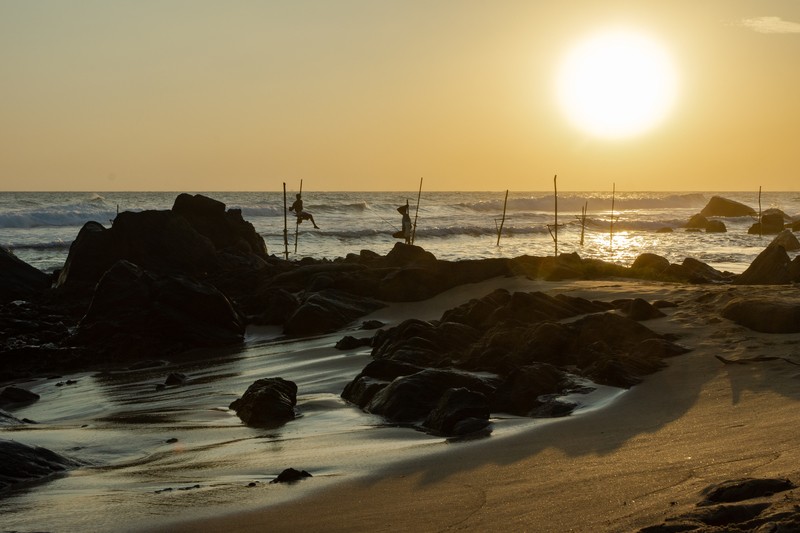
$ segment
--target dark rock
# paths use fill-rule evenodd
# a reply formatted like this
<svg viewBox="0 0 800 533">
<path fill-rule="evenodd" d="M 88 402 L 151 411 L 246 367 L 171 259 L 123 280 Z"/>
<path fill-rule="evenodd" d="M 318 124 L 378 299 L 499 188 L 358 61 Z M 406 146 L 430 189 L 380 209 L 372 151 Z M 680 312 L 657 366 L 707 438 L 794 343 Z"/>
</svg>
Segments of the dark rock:
<svg viewBox="0 0 800 533">
<path fill-rule="evenodd" d="M 633 320 L 641 321 L 664 317 L 666 315 L 648 302 L 641 298 L 634 298 L 626 307 L 624 311 L 627 316 Z"/>
<path fill-rule="evenodd" d="M 0 427 L 5 426 L 10 426 L 21 425 L 25 423 L 24 421 L 17 418 L 4 410 L 0 409 Z"/>
<path fill-rule="evenodd" d="M 383 303 L 370 298 L 361 297 L 335 290 L 327 290 L 309 295 L 305 300 L 288 319 L 284 326 L 284 331 L 287 335 L 296 336 L 307 336 L 333 332 L 349 324 L 358 318 L 383 307 Z"/>
<path fill-rule="evenodd" d="M 492 410 L 522 416 L 528 416 L 538 407 L 542 404 L 539 397 L 562 392 L 571 385 L 571 381 L 565 373 L 554 366 L 546 363 L 534 363 L 511 372 L 499 385 L 492 399 Z"/>
<path fill-rule="evenodd" d="M 528 416 L 534 418 L 555 418 L 564 417 L 570 415 L 579 406 L 576 404 L 555 396 L 540 398 L 540 404 L 530 411 Z"/>
<path fill-rule="evenodd" d="M 489 403 L 485 395 L 465 388 L 455 388 L 444 391 L 438 402 L 428 415 L 422 425 L 427 428 L 439 434 L 450 436 L 460 436 L 455 430 L 456 426 L 465 419 L 477 419 L 485 421 L 485 425 L 478 430 L 483 430 L 489 423 Z"/>
<path fill-rule="evenodd" d="M 295 410 L 297 391 L 296 383 L 280 378 L 267 378 L 258 380 L 249 386 L 243 396 L 230 404 L 229 408 L 236 411 L 237 416 L 248 426 L 261 427 L 274 427 L 296 418 Z"/>
<path fill-rule="evenodd" d="M 686 514 L 680 518 L 694 520 L 710 526 L 722 526 L 733 525 L 747 522 L 758 516 L 771 505 L 768 503 L 753 503 L 755 504 L 720 505 L 704 507 Z"/>
<path fill-rule="evenodd" d="M 259 290 L 250 305 L 255 314 L 250 317 L 250 321 L 255 324 L 276 325 L 282 325 L 294 313 L 300 305 L 299 299 L 293 294 L 282 288 L 272 287 Z"/>
<path fill-rule="evenodd" d="M 182 385 L 187 382 L 187 376 L 181 373 L 173 372 L 168 375 L 164 383 L 165 385 L 169 386 Z"/>
<path fill-rule="evenodd" d="M 269 483 L 290 483 L 298 481 L 312 476 L 311 474 L 304 470 L 299 471 L 293 468 L 287 468 L 280 473 L 277 477 Z"/>
<path fill-rule="evenodd" d="M 718 220 L 709 220 L 704 230 L 708 233 L 724 233 L 728 231 L 723 221 Z"/>
<path fill-rule="evenodd" d="M 143 348 L 155 346 L 175 350 L 192 347 L 229 345 L 243 341 L 244 323 L 227 298 L 214 287 L 180 275 L 160 275 L 146 271 L 126 261 L 119 261 L 105 274 L 97 285 L 89 310 L 80 322 L 75 341 L 82 345 L 107 346 L 119 357 L 138 355 Z"/>
<path fill-rule="evenodd" d="M 408 267 L 414 265 L 429 265 L 436 262 L 436 257 L 431 253 L 426 251 L 419 246 L 409 245 L 402 243 L 396 242 L 392 250 L 386 256 L 386 262 L 389 266 L 400 267 Z"/>
<path fill-rule="evenodd" d="M 694 214 L 689 220 L 686 224 L 685 227 L 689 229 L 693 229 L 704 230 L 708 225 L 709 220 L 704 216 L 700 214 Z"/>
<path fill-rule="evenodd" d="M 643 253 L 638 256 L 630 268 L 634 271 L 641 271 L 654 274 L 655 275 L 660 275 L 669 268 L 670 264 L 666 258 L 652 253 Z"/>
<path fill-rule="evenodd" d="M 800 332 L 800 304 L 779 300 L 747 299 L 737 298 L 728 303 L 722 311 L 722 316 L 752 330 L 767 333 L 795 333 Z"/>
<path fill-rule="evenodd" d="M 701 210 L 700 214 L 707 217 L 715 216 L 724 217 L 735 217 L 752 216 L 757 214 L 753 208 L 739 202 L 717 196 L 712 196 L 706 206 Z"/>
<path fill-rule="evenodd" d="M 697 505 L 709 505 L 717 503 L 726 503 L 737 502 L 754 498 L 764 497 L 795 488 L 794 484 L 789 479 L 773 478 L 745 478 L 741 479 L 729 480 L 706 487 L 702 492 L 706 499 Z"/>
<path fill-rule="evenodd" d="M 267 249 L 262 237 L 255 230 L 251 223 L 244 221 L 240 209 L 231 209 L 226 212 L 224 203 L 218 201 L 199 194 L 191 195 L 183 193 L 177 196 L 171 211 L 184 217 L 198 233 L 208 238 L 218 250 L 233 249 L 240 253 L 255 255 L 263 259 L 267 259 Z"/>
<path fill-rule="evenodd" d="M 37 394 L 15 386 L 6 386 L 0 394 L 0 405 L 4 406 L 12 404 L 28 404 L 39 400 L 40 396 Z"/>
<path fill-rule="evenodd" d="M 438 403 L 445 391 L 452 388 L 464 388 L 489 395 L 495 390 L 490 382 L 485 379 L 470 374 L 451 370 L 427 369 L 417 373 L 397 378 L 377 393 L 367 405 L 365 410 L 371 413 L 382 415 L 394 421 L 406 423 L 411 422 L 418 422 L 424 420 Z"/>
<path fill-rule="evenodd" d="M 771 285 L 786 284 L 791 281 L 791 276 L 789 270 L 790 260 L 788 255 L 783 247 L 779 245 L 769 245 L 759 254 L 745 271 L 734 279 L 733 283 L 737 285 L 751 285 L 762 284 Z"/>
<path fill-rule="evenodd" d="M 334 347 L 339 350 L 351 350 L 362 347 L 366 347 L 371 346 L 372 340 L 371 338 L 357 338 L 348 335 L 339 340 Z"/>
<path fill-rule="evenodd" d="M 385 324 L 378 320 L 368 320 L 363 322 L 360 329 L 365 330 L 371 330 L 378 329 L 384 326 Z"/>
<path fill-rule="evenodd" d="M 692 258 L 686 257 L 681 265 L 671 264 L 664 274 L 687 282 L 701 284 L 730 282 L 731 276 L 717 270 L 707 264 Z"/>
<path fill-rule="evenodd" d="M 16 299 L 25 298 L 47 289 L 50 285 L 50 276 L 19 259 L 9 250 L 0 245 L 0 302 L 11 301 Z"/>
<path fill-rule="evenodd" d="M 768 214 L 763 214 L 758 222 L 750 227 L 747 234 L 764 235 L 779 234 L 784 228 L 784 218 L 782 214 L 778 213 L 772 213 Z"/>
<path fill-rule="evenodd" d="M 45 448 L 30 446 L 10 440 L 0 440 L 0 491 L 19 483 L 42 480 L 64 472 L 71 468 L 80 466 L 79 462 L 65 457 Z"/>
<path fill-rule="evenodd" d="M 779 246 L 783 247 L 785 251 L 789 252 L 793 251 L 800 250 L 800 242 L 790 229 L 784 229 L 772 240 L 769 246 Z"/>
</svg>

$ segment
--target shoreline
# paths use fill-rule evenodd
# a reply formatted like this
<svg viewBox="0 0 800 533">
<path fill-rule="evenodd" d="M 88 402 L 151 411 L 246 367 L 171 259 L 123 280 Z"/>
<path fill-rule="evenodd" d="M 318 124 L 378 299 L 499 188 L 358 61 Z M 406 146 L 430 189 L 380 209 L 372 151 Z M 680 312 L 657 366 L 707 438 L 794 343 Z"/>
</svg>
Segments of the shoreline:
<svg viewBox="0 0 800 533">
<path fill-rule="evenodd" d="M 732 478 L 767 476 L 787 477 L 797 482 L 800 471 L 794 439 L 785 429 L 800 422 L 800 370 L 782 360 L 723 366 L 715 355 L 736 359 L 779 353 L 796 354 L 800 334 L 773 335 L 758 333 L 730 323 L 713 320 L 705 301 L 728 297 L 728 287 L 697 287 L 644 282 L 607 280 L 564 284 L 575 293 L 592 292 L 591 285 L 608 295 L 615 292 L 652 295 L 663 292 L 696 301 L 690 310 L 681 305 L 653 329 L 682 332 L 681 342 L 692 346 L 692 352 L 670 359 L 668 367 L 652 375 L 606 407 L 500 438 L 450 445 L 444 452 L 388 466 L 363 478 L 345 481 L 319 490 L 309 490 L 299 499 L 253 511 L 249 510 L 202 520 L 204 531 L 306 530 L 311 531 L 377 530 L 508 529 L 535 531 L 630 531 L 660 523 L 666 518 L 693 510 L 703 487 Z M 786 297 L 784 287 L 736 287 L 736 292 Z M 200 522 L 187 521 L 168 524 L 172 531 L 195 531 Z"/>
</svg>

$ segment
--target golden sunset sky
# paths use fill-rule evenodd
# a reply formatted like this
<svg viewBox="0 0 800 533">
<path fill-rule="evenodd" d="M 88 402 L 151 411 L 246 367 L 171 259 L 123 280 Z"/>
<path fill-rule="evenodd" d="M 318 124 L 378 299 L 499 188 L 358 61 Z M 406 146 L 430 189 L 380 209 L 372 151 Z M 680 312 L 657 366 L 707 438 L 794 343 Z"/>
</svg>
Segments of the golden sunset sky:
<svg viewBox="0 0 800 533">
<path fill-rule="evenodd" d="M 587 191 L 603 190 L 666 191 L 800 190 L 800 0 L 656 1 L 288 0 L 284 1 L 130 0 L 0 0 L 0 190 L 156 190 L 179 191 L 279 190 L 284 180 L 294 185 L 302 177 L 308 190 L 414 190 L 423 176 L 426 190 L 550 190 L 556 172 L 560 190 Z M 624 137 L 596 135 L 571 114 L 558 79 L 571 52 L 596 34 L 623 30 L 647 37 L 669 59 L 673 92 L 663 116 L 643 131 Z M 621 64 L 615 76 L 642 69 Z M 577 90 L 593 89 L 596 83 L 581 81 Z"/>
</svg>

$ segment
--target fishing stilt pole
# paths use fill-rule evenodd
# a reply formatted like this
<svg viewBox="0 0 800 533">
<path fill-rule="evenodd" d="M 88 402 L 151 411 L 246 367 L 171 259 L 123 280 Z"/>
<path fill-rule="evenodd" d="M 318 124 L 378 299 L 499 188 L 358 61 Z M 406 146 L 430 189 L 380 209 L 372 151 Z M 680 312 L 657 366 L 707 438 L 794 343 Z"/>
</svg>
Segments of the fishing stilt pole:
<svg viewBox="0 0 800 533">
<path fill-rule="evenodd" d="M 285 259 L 288 260 L 288 221 L 287 203 L 286 188 L 286 184 L 287 183 L 283 182 L 283 192 L 284 214 L 284 228 L 283 233 L 285 253 Z"/>
<path fill-rule="evenodd" d="M 415 241 L 415 237 L 419 207 L 421 196 L 423 178 L 421 176 L 420 180 L 420 184 L 417 203 L 415 216 L 411 238 L 411 244 L 413 245 Z"/>
<path fill-rule="evenodd" d="M 584 246 L 584 240 L 586 224 L 586 218 L 588 207 L 588 201 L 586 201 L 581 211 L 581 215 L 579 218 L 576 214 L 576 219 L 580 222 L 581 226 L 580 246 Z"/>
<path fill-rule="evenodd" d="M 300 214 L 301 213 L 295 213 L 297 217 L 296 222 L 296 228 L 294 246 L 294 253 L 296 254 L 297 253 L 297 249 L 299 232 L 299 225 L 301 221 Z M 299 193 L 301 197 L 302 193 L 303 180 L 301 179 Z"/>
<path fill-rule="evenodd" d="M 557 175 L 554 175 L 554 225 L 547 225 L 548 230 L 554 242 L 555 248 L 555 257 L 558 258 L 558 206 L 557 183 Z"/>
<path fill-rule="evenodd" d="M 499 226 L 497 233 L 497 246 L 499 246 L 500 242 L 501 235 L 505 219 L 506 213 L 507 202 L 508 194 L 509 190 L 506 190 L 504 203 L 503 212 L 500 225 Z"/>
<path fill-rule="evenodd" d="M 761 200 L 762 188 L 760 185 L 759 188 L 758 202 L 759 208 L 759 218 L 758 222 L 759 230 L 759 236 L 763 238 L 763 230 L 762 211 Z"/>
<path fill-rule="evenodd" d="M 613 238 L 614 216 L 615 194 L 615 183 L 612 184 L 612 199 L 611 210 L 610 233 L 610 251 L 614 250 L 613 249 Z"/>
</svg>

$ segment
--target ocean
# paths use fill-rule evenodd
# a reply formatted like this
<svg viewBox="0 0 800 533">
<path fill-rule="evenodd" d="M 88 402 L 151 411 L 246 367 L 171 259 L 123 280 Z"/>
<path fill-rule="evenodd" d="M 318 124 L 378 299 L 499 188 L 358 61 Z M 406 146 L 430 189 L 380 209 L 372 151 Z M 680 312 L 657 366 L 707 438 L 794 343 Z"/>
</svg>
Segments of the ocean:
<svg viewBox="0 0 800 533">
<path fill-rule="evenodd" d="M 50 449 L 85 463 L 68 475 L 13 489 L 0 497 L 0 529 L 22 531 L 105 531 L 168 530 L 170 521 L 216 515 L 273 504 L 380 471 L 382 467 L 402 460 L 447 453 L 455 446 L 478 446 L 512 435 L 558 421 L 493 414 L 493 435 L 475 442 L 456 443 L 406 427 L 394 426 L 343 401 L 339 393 L 370 360 L 370 348 L 339 351 L 333 346 L 344 334 L 356 334 L 357 324 L 347 330 L 308 339 L 285 339 L 278 327 L 249 327 L 243 345 L 204 353 L 162 367 L 40 377 L 16 384 L 40 395 L 39 402 L 7 409 L 14 415 L 37 423 L 0 427 L 0 437 Z M 384 255 L 393 247 L 402 216 L 395 209 L 409 199 L 416 224 L 415 242 L 441 259 L 553 255 L 554 244 L 546 225 L 553 221 L 553 194 L 509 192 L 506 219 L 499 247 L 496 229 L 502 214 L 505 192 L 423 192 L 417 214 L 415 193 L 325 193 L 309 191 L 302 194 L 320 229 L 288 219 L 289 260 L 307 256 L 334 259 L 366 248 Z M 614 203 L 614 238 L 610 241 L 611 196 L 607 193 L 564 193 L 559 195 L 559 250 L 629 265 L 642 252 L 655 252 L 677 263 L 690 256 L 724 270 L 741 273 L 772 238 L 747 235 L 751 218 L 725 219 L 727 234 L 686 233 L 680 227 L 706 204 L 712 193 L 617 193 Z M 109 226 L 118 210 L 169 209 L 178 193 L 57 193 L 0 193 L 0 243 L 27 262 L 48 273 L 61 267 L 81 226 L 90 219 Z M 297 382 L 299 418 L 274 429 L 247 428 L 228 407 L 257 378 L 280 377 Z M 502 286 L 510 290 L 552 290 L 549 282 L 516 278 L 490 281 L 452 290 L 424 302 L 394 303 L 366 317 L 393 326 L 407 318 L 438 319 L 443 311 Z M 204 193 L 240 210 L 264 238 L 271 254 L 285 256 L 282 193 Z M 625 394 L 620 388 L 596 386 L 594 392 L 569 399 L 579 405 L 571 418 L 599 409 Z M 762 208 L 777 207 L 794 216 L 800 213 L 800 193 L 765 193 Z M 291 486 L 269 484 L 283 470 L 290 467 L 309 471 L 313 477 Z M 614 299 L 622 285 L 615 280 L 592 285 L 591 298 Z M 169 371 L 186 374 L 187 382 L 180 386 L 159 388 Z M 757 207 L 757 193 L 715 193 L 725 197 Z M 583 246 L 576 216 L 589 202 Z M 650 293 L 650 299 L 668 298 L 664 283 Z M 578 295 L 585 288 L 577 281 L 569 290 Z M 146 353 L 142 359 L 160 359 L 159 353 Z M 674 227 L 673 233 L 656 233 L 662 227 Z"/>
<path fill-rule="evenodd" d="M 201 192 L 226 204 L 228 208 L 241 209 L 243 215 L 263 237 L 271 254 L 292 259 L 307 257 L 335 259 L 366 249 L 385 255 L 397 241 L 391 235 L 400 229 L 401 219 L 396 207 L 410 202 L 412 219 L 416 222 L 415 243 L 441 259 L 451 260 L 480 258 L 553 255 L 555 247 L 548 225 L 554 223 L 554 198 L 552 192 L 509 192 L 502 235 L 498 246 L 497 233 L 502 217 L 506 192 L 422 192 L 417 210 L 418 191 L 398 192 L 319 192 L 306 190 L 303 194 L 305 209 L 313 214 L 320 229 L 316 230 L 308 221 L 296 226 L 293 216 L 287 219 L 288 247 L 284 243 L 284 201 L 282 192 Z M 615 192 L 613 204 L 613 241 L 612 236 L 612 196 L 610 192 L 570 192 L 558 194 L 558 253 L 577 252 L 581 257 L 600 259 L 629 266 L 641 252 L 657 253 L 676 263 L 690 256 L 720 269 L 741 273 L 772 238 L 746 234 L 753 217 L 726 218 L 727 233 L 697 233 L 684 231 L 683 225 L 706 205 L 711 196 L 718 195 L 747 204 L 758 211 L 758 192 Z M 0 245 L 11 249 L 19 258 L 48 273 L 63 266 L 70 245 L 85 222 L 94 220 L 109 227 L 118 210 L 170 209 L 178 192 L 1 192 L 0 197 Z M 761 209 L 778 208 L 791 216 L 800 216 L 800 192 L 764 192 L 761 199 Z M 296 191 L 287 190 L 287 202 L 290 206 Z M 584 206 L 586 210 L 585 227 L 578 219 Z M 673 233 L 658 233 L 660 228 L 673 228 Z"/>
</svg>

